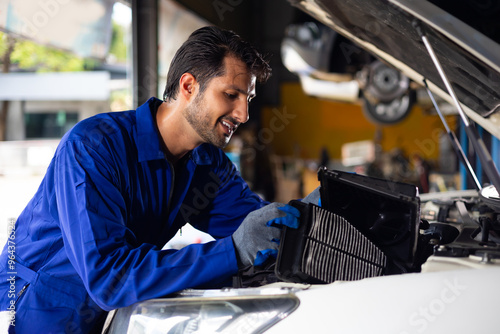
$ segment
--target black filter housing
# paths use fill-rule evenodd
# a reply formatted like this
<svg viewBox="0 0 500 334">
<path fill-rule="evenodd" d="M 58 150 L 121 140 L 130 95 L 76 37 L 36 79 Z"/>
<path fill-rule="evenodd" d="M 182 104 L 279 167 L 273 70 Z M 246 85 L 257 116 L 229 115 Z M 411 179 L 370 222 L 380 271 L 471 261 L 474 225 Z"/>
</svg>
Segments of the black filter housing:
<svg viewBox="0 0 500 334">
<path fill-rule="evenodd" d="M 298 229 L 284 227 L 276 265 L 276 276 L 285 281 L 311 283 L 329 283 L 336 280 L 353 280 L 366 277 L 396 274 L 418 271 L 415 261 L 420 220 L 419 208 L 420 204 L 417 187 L 413 185 L 374 178 L 351 173 L 321 168 L 317 173 L 320 182 L 321 210 L 316 209 L 315 205 L 296 201 L 289 202 L 301 211 L 300 225 Z M 312 215 L 322 210 L 331 213 L 330 218 L 322 221 L 324 233 L 341 229 L 333 238 L 325 236 L 315 243 L 322 247 L 308 247 L 316 219 Z M 318 269 L 322 274 L 312 274 L 307 268 L 306 259 L 313 260 L 316 256 Z M 382 262 L 373 260 L 373 254 L 381 251 L 385 256 Z M 367 270 L 367 266 L 381 266 L 380 270 Z M 324 270 L 337 271 L 325 275 Z M 327 224 L 336 224 L 333 228 Z"/>
</svg>

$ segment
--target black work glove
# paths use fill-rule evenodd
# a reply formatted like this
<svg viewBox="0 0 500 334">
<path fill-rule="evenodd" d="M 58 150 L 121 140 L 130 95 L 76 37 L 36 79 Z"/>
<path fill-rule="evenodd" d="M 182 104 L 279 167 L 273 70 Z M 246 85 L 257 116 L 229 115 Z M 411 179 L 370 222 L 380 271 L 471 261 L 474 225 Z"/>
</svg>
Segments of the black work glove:
<svg viewBox="0 0 500 334">
<path fill-rule="evenodd" d="M 278 203 L 272 203 L 264 207 L 248 214 L 241 224 L 239 228 L 233 233 L 232 238 L 237 254 L 239 268 L 243 268 L 250 265 L 260 265 L 270 257 L 276 258 L 282 226 L 285 225 L 292 228 L 297 228 L 299 225 L 299 220 L 300 214 L 299 210 L 289 205 Z"/>
</svg>

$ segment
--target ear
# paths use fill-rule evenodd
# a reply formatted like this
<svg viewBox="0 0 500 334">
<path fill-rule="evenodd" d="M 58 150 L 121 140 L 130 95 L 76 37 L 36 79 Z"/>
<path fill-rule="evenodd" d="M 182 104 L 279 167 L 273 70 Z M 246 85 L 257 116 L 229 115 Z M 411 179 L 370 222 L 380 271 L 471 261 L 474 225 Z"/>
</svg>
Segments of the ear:
<svg viewBox="0 0 500 334">
<path fill-rule="evenodd" d="M 187 100 L 191 99 L 195 94 L 197 87 L 197 82 L 195 78 L 192 74 L 188 73 L 184 73 L 181 77 L 179 81 L 179 91 L 180 95 L 184 97 Z"/>
</svg>

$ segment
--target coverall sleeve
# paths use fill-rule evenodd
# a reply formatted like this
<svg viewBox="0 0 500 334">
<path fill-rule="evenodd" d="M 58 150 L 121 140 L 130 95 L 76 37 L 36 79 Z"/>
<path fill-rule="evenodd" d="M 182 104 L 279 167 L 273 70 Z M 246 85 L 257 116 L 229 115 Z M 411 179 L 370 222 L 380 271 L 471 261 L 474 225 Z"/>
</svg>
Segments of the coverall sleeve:
<svg viewBox="0 0 500 334">
<path fill-rule="evenodd" d="M 197 228 L 211 235 L 215 238 L 222 238 L 231 235 L 239 226 L 243 220 L 249 213 L 262 207 L 269 203 L 250 190 L 247 183 L 243 179 L 235 166 L 222 150 L 217 150 L 218 157 L 217 158 L 218 164 L 215 173 L 218 185 L 218 189 L 217 196 L 214 197 L 210 206 L 209 206 L 199 214 L 192 217 L 190 223 Z"/>
<path fill-rule="evenodd" d="M 186 288 L 207 285 L 215 285 L 219 282 L 224 282 L 237 271 L 237 265 L 231 236 L 205 244 L 190 245 L 180 250 L 161 250 L 150 244 L 140 244 L 136 239 L 133 232 L 126 226 L 126 205 L 119 187 L 119 176 L 113 167 L 112 154 L 105 150 L 92 148 L 81 141 L 67 141 L 56 154 L 55 187 L 57 211 L 67 256 L 80 277 L 93 300 L 104 310 L 109 310 L 130 305 L 139 301 L 160 297 Z"/>
</svg>

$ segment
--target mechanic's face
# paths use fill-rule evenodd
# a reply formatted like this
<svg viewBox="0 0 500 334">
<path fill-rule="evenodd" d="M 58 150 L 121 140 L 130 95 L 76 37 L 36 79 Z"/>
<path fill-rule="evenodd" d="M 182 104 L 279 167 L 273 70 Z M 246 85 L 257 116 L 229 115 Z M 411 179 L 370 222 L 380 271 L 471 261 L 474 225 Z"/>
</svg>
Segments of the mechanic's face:
<svg viewBox="0 0 500 334">
<path fill-rule="evenodd" d="M 245 65 L 242 61 L 233 57 L 226 57 L 224 61 L 225 67 L 225 75 L 213 78 L 209 81 L 204 92 L 195 96 L 194 100 L 190 103 L 184 111 L 185 118 L 201 138 L 203 142 L 210 143 L 220 148 L 224 148 L 228 143 L 232 135 L 238 126 L 248 120 L 248 105 L 250 101 L 255 95 L 255 76 L 250 74 Z"/>
</svg>

